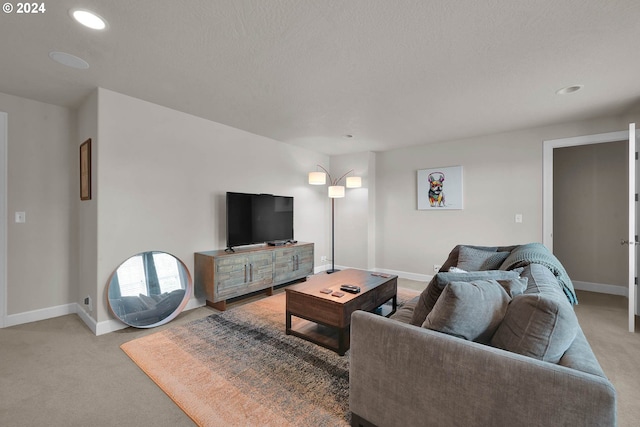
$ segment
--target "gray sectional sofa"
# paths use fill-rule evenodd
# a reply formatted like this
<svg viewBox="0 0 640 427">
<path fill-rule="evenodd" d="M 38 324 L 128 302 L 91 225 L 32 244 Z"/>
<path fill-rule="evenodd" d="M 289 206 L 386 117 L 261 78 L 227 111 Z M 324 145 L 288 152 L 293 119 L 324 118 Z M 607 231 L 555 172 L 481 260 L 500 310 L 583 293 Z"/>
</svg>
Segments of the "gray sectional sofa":
<svg viewBox="0 0 640 427">
<path fill-rule="evenodd" d="M 577 300 L 570 280 L 560 262 L 541 243 L 504 247 L 456 246 L 422 294 L 403 306 L 390 319 L 362 311 L 354 312 L 351 321 L 350 377 L 350 406 L 353 426 L 604 426 L 616 426 L 616 391 L 602 370 L 579 325 L 572 306 Z"/>
</svg>

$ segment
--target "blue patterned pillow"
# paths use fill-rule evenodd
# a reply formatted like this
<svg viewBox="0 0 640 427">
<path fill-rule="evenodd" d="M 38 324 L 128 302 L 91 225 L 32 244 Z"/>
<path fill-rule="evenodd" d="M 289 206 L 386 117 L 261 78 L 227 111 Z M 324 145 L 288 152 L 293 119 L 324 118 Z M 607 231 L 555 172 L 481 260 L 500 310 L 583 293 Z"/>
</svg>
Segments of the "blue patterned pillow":
<svg viewBox="0 0 640 427">
<path fill-rule="evenodd" d="M 461 246 L 459 254 L 457 267 L 467 271 L 475 271 L 494 270 L 498 269 L 509 255 L 511 252 L 500 252 L 478 249 L 467 246 Z"/>
</svg>

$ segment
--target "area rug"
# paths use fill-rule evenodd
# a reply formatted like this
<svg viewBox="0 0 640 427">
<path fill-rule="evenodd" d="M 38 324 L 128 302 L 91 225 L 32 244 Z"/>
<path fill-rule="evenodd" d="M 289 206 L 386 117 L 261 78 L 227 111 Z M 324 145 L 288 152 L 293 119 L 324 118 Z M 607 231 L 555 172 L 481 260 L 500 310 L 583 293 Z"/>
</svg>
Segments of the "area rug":
<svg viewBox="0 0 640 427">
<path fill-rule="evenodd" d="M 349 403 L 349 356 L 343 356 L 296 337 L 285 334 L 285 293 L 279 294 L 227 310 L 180 326 L 176 326 L 123 344 L 121 348 L 195 423 L 200 426 L 346 426 L 350 423 Z M 398 295 L 400 304 L 416 295 L 416 291 L 399 289 Z"/>
</svg>

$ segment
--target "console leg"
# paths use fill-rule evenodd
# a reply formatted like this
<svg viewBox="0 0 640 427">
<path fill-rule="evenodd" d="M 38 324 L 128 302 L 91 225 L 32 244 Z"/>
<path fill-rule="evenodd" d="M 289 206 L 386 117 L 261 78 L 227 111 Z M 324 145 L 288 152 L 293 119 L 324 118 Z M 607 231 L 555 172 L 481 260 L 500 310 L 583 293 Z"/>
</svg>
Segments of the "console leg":
<svg viewBox="0 0 640 427">
<path fill-rule="evenodd" d="M 206 301 L 206 305 L 211 307 L 217 310 L 221 311 L 225 311 L 226 309 L 226 300 L 221 301 L 217 302 L 213 302 L 208 300 Z"/>
</svg>

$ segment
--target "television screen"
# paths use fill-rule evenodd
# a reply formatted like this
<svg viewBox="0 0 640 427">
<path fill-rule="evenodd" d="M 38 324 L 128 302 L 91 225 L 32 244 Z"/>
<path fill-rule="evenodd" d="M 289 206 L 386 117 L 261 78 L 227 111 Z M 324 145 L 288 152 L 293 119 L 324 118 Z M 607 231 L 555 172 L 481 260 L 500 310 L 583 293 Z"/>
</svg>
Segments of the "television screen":
<svg viewBox="0 0 640 427">
<path fill-rule="evenodd" d="M 227 192 L 226 197 L 227 229 L 227 247 L 229 247 L 293 239 L 293 197 L 264 194 L 255 194 Z"/>
</svg>

